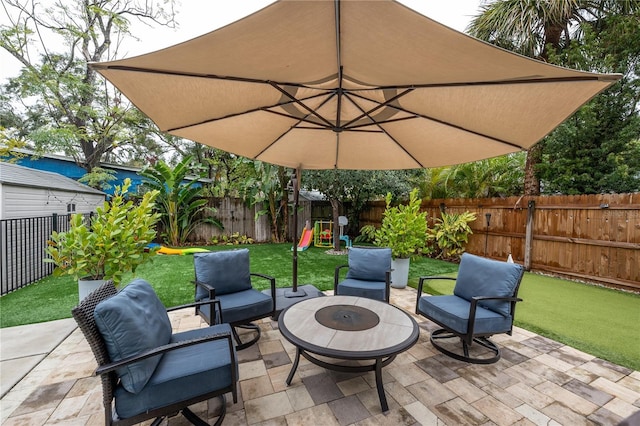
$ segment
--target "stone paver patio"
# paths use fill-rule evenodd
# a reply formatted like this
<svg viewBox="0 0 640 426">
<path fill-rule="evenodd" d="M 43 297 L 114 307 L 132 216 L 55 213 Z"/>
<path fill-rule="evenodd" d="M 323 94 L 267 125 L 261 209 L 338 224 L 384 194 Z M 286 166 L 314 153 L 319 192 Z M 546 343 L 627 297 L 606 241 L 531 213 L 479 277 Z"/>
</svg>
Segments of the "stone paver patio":
<svg viewBox="0 0 640 426">
<path fill-rule="evenodd" d="M 373 373 L 353 374 L 329 372 L 302 359 L 291 386 L 284 384 L 295 354 L 295 348 L 281 337 L 275 321 L 261 321 L 262 337 L 258 344 L 240 352 L 240 400 L 236 405 L 228 398 L 225 425 L 458 425 L 586 425 L 593 424 L 614 425 L 640 409 L 640 372 L 618 366 L 519 328 L 515 328 L 513 336 L 502 335 L 494 338 L 502 348 L 502 358 L 498 363 L 486 366 L 466 364 L 446 357 L 433 349 L 429 341 L 429 331 L 434 325 L 420 317 L 415 317 L 422 329 L 420 341 L 383 370 L 385 388 L 390 408 L 387 414 L 382 414 L 376 391 Z M 104 423 L 100 380 L 92 375 L 97 363 L 80 331 L 76 329 L 0 400 L 0 419 L 4 425 L 100 425 Z M 412 313 L 415 305 L 415 289 L 392 289 L 391 303 Z M 190 309 L 170 315 L 176 330 L 205 326 Z M 193 407 L 195 412 L 215 420 L 217 399 Z M 168 420 L 169 425 L 188 424 L 179 416 Z"/>
</svg>

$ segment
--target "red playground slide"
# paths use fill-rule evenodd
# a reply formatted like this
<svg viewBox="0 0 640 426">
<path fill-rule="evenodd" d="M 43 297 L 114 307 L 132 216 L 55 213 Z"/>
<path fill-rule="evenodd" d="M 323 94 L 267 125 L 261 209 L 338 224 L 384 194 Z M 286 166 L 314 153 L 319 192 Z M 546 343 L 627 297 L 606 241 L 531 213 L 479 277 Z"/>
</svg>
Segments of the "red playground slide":
<svg viewBox="0 0 640 426">
<path fill-rule="evenodd" d="M 302 234 L 299 242 L 297 248 L 298 251 L 303 251 L 307 250 L 310 246 L 310 245 L 313 240 L 313 229 L 307 229 L 307 227 L 305 227 L 302 232 Z"/>
</svg>

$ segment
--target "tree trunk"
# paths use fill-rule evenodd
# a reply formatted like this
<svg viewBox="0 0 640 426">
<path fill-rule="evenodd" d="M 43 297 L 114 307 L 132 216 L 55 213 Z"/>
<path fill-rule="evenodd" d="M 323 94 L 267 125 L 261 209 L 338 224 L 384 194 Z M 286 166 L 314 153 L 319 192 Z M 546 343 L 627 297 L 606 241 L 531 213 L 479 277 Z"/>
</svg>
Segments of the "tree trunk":
<svg viewBox="0 0 640 426">
<path fill-rule="evenodd" d="M 535 167 L 541 161 L 542 153 L 543 143 L 539 142 L 528 150 L 525 166 L 524 195 L 533 196 L 540 195 L 540 182 L 536 174 Z"/>
</svg>

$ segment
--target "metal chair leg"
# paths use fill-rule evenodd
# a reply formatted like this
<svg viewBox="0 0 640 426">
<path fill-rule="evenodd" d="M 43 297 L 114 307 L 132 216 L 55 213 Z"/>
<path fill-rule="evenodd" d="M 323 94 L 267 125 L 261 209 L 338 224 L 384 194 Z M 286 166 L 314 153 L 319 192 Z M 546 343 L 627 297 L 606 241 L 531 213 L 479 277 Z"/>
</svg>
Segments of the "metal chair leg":
<svg viewBox="0 0 640 426">
<path fill-rule="evenodd" d="M 430 340 L 433 346 L 442 353 L 455 359 L 465 362 L 477 364 L 489 364 L 497 362 L 501 357 L 499 349 L 496 344 L 485 337 L 479 337 L 473 338 L 473 342 L 477 343 L 482 346 L 490 350 L 493 354 L 493 356 L 489 358 L 481 358 L 471 357 L 469 354 L 469 345 L 457 335 L 444 329 L 439 329 L 431 332 Z M 443 339 L 449 339 L 452 338 L 456 338 L 461 339 L 463 355 L 449 350 L 440 345 L 437 341 Z"/>
</svg>

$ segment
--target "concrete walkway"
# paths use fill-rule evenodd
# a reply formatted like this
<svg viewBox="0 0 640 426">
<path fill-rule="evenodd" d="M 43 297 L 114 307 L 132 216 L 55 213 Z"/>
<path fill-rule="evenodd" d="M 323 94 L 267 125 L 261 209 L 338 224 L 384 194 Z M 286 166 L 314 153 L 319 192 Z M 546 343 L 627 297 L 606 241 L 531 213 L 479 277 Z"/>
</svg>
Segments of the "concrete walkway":
<svg viewBox="0 0 640 426">
<path fill-rule="evenodd" d="M 77 328 L 75 321 L 69 318 L 60 320 L 34 324 L 4 328 L 0 328 L 0 399 L 21 380 Z"/>
<path fill-rule="evenodd" d="M 435 324 L 415 316 L 421 328 L 420 341 L 383 370 L 383 381 L 390 409 L 386 414 L 381 412 L 373 373 L 353 374 L 329 372 L 302 359 L 290 387 L 285 384 L 296 349 L 282 337 L 274 321 L 261 321 L 262 336 L 258 344 L 239 352 L 239 401 L 234 405 L 229 397 L 224 425 L 391 425 L 395 426 L 434 425 L 614 425 L 640 410 L 640 372 L 621 367 L 519 328 L 514 329 L 513 336 L 501 335 L 494 339 L 502 348 L 503 359 L 492 365 L 472 365 L 453 360 L 434 350 L 429 341 L 429 334 Z M 92 375 L 96 362 L 86 341 L 71 319 L 50 323 L 1 330 L 3 396 L 0 402 L 0 421 L 4 426 L 23 425 L 102 425 L 104 421 L 100 380 Z M 205 326 L 190 309 L 174 313 L 170 316 L 176 331 Z M 415 303 L 415 289 L 392 289 L 391 303 L 412 314 Z M 215 399 L 192 407 L 195 412 L 213 422 L 216 414 Z M 168 420 L 169 425 L 187 424 L 182 417 L 175 417 Z"/>
</svg>

